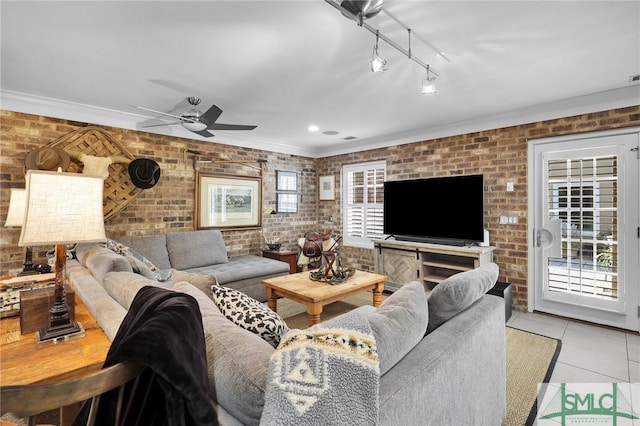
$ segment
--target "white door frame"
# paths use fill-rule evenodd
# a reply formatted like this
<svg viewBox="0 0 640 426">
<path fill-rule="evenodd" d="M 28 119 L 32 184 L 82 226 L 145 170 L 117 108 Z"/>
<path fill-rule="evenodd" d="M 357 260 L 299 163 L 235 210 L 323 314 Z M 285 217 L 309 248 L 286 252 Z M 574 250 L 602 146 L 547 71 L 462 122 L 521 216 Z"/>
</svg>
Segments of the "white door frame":
<svg viewBox="0 0 640 426">
<path fill-rule="evenodd" d="M 535 293 L 538 283 L 535 281 L 543 278 L 536 276 L 537 270 L 535 263 L 536 257 L 536 251 L 535 247 L 536 239 L 535 232 L 536 220 L 535 207 L 534 203 L 536 194 L 535 184 L 542 178 L 536 175 L 535 159 L 535 148 L 545 144 L 551 144 L 561 142 L 568 142 L 572 140 L 599 138 L 631 134 L 640 135 L 640 127 L 629 128 L 580 134 L 575 134 L 555 137 L 536 139 L 530 139 L 528 142 L 528 200 L 527 231 L 527 238 L 528 284 L 527 288 L 528 300 L 528 311 L 531 312 L 535 309 Z M 630 187 L 640 187 L 640 182 L 635 183 L 629 182 Z M 640 305 L 640 295 L 637 301 L 633 301 L 634 305 Z M 635 244 L 640 244 L 637 239 Z"/>
</svg>

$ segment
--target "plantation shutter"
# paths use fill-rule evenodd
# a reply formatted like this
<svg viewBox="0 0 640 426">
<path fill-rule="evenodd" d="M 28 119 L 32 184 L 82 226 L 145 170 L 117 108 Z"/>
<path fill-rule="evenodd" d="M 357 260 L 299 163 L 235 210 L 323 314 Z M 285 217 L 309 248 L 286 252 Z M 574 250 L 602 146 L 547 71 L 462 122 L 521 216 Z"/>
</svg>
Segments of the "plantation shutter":
<svg viewBox="0 0 640 426">
<path fill-rule="evenodd" d="M 345 245 L 372 248 L 373 244 L 371 240 L 383 238 L 383 185 L 386 175 L 386 165 L 384 161 L 343 166 L 342 192 L 344 204 L 343 215 L 343 236 Z"/>
</svg>

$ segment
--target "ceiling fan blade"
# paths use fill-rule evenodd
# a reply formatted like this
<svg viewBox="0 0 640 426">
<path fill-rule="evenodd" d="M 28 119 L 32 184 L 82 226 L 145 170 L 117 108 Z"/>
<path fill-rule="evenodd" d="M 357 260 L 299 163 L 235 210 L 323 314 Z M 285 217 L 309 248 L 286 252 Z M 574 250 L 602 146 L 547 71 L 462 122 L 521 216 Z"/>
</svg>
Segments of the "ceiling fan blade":
<svg viewBox="0 0 640 426">
<path fill-rule="evenodd" d="M 222 110 L 216 105 L 212 105 L 205 113 L 200 116 L 200 118 L 204 120 L 204 122 L 209 124 L 210 125 L 214 124 L 215 122 L 219 117 L 222 113 Z"/>
<path fill-rule="evenodd" d="M 252 130 L 256 128 L 258 126 L 254 125 L 238 125 L 232 124 L 212 123 L 214 124 L 210 124 L 207 128 L 211 130 Z"/>
<path fill-rule="evenodd" d="M 170 122 L 158 124 L 144 125 L 139 126 L 142 128 L 146 128 L 163 126 L 170 125 L 180 124 L 183 123 L 179 121 L 177 122 Z"/>
<path fill-rule="evenodd" d="M 211 137 L 215 135 L 207 131 L 207 129 L 203 129 L 205 130 L 197 131 L 193 131 L 193 133 L 195 133 L 205 137 Z"/>
<path fill-rule="evenodd" d="M 177 119 L 182 121 L 195 122 L 195 120 L 172 114 L 151 109 L 139 106 L 131 105 L 132 106 L 139 109 L 146 111 L 151 112 L 170 117 Z"/>
</svg>

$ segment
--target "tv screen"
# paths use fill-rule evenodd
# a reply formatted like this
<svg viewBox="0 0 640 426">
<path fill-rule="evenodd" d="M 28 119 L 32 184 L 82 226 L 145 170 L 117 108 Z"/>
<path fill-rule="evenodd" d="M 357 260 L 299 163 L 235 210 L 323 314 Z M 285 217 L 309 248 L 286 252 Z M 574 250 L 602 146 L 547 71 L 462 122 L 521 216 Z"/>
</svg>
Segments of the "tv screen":
<svg viewBox="0 0 640 426">
<path fill-rule="evenodd" d="M 483 174 L 428 178 L 412 180 L 388 181 L 384 182 L 384 213 L 383 232 L 400 240 L 427 242 L 456 245 L 466 245 L 483 241 L 484 237 Z"/>
</svg>

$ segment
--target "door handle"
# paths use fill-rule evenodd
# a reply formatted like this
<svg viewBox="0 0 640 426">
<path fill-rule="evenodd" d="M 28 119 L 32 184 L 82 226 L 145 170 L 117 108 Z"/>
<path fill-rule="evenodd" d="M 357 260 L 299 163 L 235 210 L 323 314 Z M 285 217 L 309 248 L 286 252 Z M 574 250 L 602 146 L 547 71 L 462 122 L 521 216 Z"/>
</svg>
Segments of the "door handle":
<svg viewBox="0 0 640 426">
<path fill-rule="evenodd" d="M 549 219 L 546 228 L 536 228 L 535 243 L 536 247 L 547 250 L 547 255 L 550 257 L 561 257 L 561 227 L 562 221 L 559 219 Z"/>
</svg>

